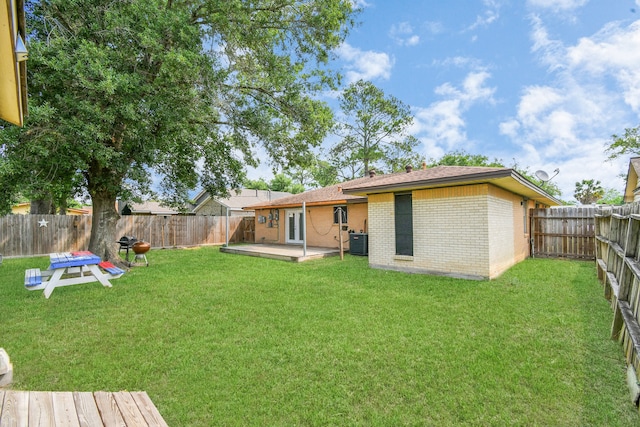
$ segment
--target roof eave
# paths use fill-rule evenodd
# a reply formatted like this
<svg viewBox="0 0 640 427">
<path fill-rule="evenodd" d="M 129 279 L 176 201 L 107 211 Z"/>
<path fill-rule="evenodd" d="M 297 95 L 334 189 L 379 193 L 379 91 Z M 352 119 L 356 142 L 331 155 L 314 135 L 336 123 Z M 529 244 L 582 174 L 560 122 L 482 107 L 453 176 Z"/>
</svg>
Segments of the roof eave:
<svg viewBox="0 0 640 427">
<path fill-rule="evenodd" d="M 501 188 L 504 188 L 510 191 L 539 201 L 551 206 L 556 205 L 561 205 L 562 203 L 547 193 L 542 189 L 529 181 L 513 169 L 503 169 L 495 171 L 475 173 L 461 176 L 454 176 L 419 180 L 400 183 L 375 186 L 368 186 L 360 188 L 356 186 L 344 189 L 345 194 L 360 195 L 362 196 L 372 194 L 389 192 L 408 191 L 424 188 L 430 188 L 447 187 L 457 185 L 466 185 L 486 183 L 491 183 Z M 519 185 L 520 189 L 511 188 L 500 181 L 505 179 L 513 179 Z"/>
<path fill-rule="evenodd" d="M 330 206 L 354 203 L 358 203 L 367 202 L 366 197 L 363 197 L 355 199 L 349 199 L 329 200 L 325 201 L 305 202 L 305 207 L 322 206 Z M 294 203 L 290 203 L 278 205 L 271 204 L 255 205 L 247 206 L 242 209 L 248 210 L 269 209 L 279 209 L 302 208 L 302 202 L 296 202 Z"/>
</svg>

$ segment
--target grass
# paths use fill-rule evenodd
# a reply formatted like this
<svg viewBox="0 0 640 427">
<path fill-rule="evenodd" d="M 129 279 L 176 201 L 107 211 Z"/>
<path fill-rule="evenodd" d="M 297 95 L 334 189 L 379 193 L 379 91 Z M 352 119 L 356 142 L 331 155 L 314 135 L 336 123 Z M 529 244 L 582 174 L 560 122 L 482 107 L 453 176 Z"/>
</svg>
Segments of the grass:
<svg viewBox="0 0 640 427">
<path fill-rule="evenodd" d="M 170 426 L 413 425 L 518 425 L 617 426 L 640 425 L 638 414 L 631 404 L 625 381 L 625 365 L 619 344 L 609 339 L 612 314 L 591 263 L 531 259 L 517 265 L 495 281 L 477 282 L 369 269 L 366 258 L 346 256 L 296 264 L 220 253 L 217 248 L 208 247 L 189 250 L 159 250 L 149 252 L 150 268 L 136 267 L 106 289 L 96 283 L 56 289 L 47 301 L 40 291 L 27 292 L 22 285 L 25 268 L 48 266 L 47 258 L 5 259 L 0 271 L 0 345 L 8 351 L 15 369 L 13 388 L 29 390 L 146 390 Z"/>
</svg>

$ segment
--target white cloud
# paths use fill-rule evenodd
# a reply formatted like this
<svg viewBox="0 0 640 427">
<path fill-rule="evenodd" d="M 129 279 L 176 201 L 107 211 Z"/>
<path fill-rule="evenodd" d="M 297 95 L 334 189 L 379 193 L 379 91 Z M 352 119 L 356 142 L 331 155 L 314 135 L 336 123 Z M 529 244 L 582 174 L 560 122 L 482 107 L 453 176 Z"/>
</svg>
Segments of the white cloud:
<svg viewBox="0 0 640 427">
<path fill-rule="evenodd" d="M 426 31 L 432 35 L 436 35 L 442 33 L 444 30 L 444 25 L 440 22 L 432 21 L 428 21 L 423 24 L 423 26 L 426 30 Z"/>
<path fill-rule="evenodd" d="M 621 27 L 619 23 L 612 23 L 590 38 L 582 38 L 577 45 L 568 48 L 566 53 L 568 66 L 576 73 L 589 73 L 591 78 L 602 79 L 609 77 L 615 80 L 622 91 L 624 100 L 636 113 L 640 113 L 640 21 L 636 21 L 627 27 Z"/>
<path fill-rule="evenodd" d="M 411 132 L 417 135 L 427 149 L 426 156 L 432 158 L 437 158 L 445 152 L 450 151 L 468 142 L 465 129 L 466 125 L 464 114 L 476 104 L 484 102 L 493 103 L 494 88 L 486 86 L 487 81 L 491 76 L 487 71 L 474 71 L 468 73 L 461 85 L 455 86 L 450 83 L 444 83 L 435 89 L 435 93 L 444 99 L 435 102 L 425 108 L 418 109 L 415 115 L 415 122 Z"/>
<path fill-rule="evenodd" d="M 371 5 L 364 0 L 351 0 L 352 7 L 357 9 L 360 8 L 364 8 L 369 6 Z"/>
<path fill-rule="evenodd" d="M 402 46 L 413 46 L 418 44 L 420 40 L 419 36 L 414 34 L 413 27 L 407 22 L 401 22 L 401 23 L 392 25 L 388 35 L 398 44 Z"/>
<path fill-rule="evenodd" d="M 382 52 L 366 51 L 353 47 L 347 43 L 343 43 L 337 51 L 338 56 L 347 63 L 345 75 L 348 84 L 361 79 L 369 81 L 379 78 L 386 80 L 390 78 L 394 60 L 387 54 Z"/>
<path fill-rule="evenodd" d="M 622 182 L 617 176 L 627 167 L 623 164 L 629 159 L 620 159 L 614 162 L 605 162 L 606 156 L 604 151 L 610 142 L 610 135 L 630 126 L 635 126 L 640 118 L 640 72 L 637 68 L 640 61 L 640 20 L 625 27 L 620 23 L 611 23 L 594 35 L 582 38 L 572 45 L 553 40 L 539 17 L 532 17 L 532 52 L 539 61 L 546 66 L 551 78 L 547 85 L 533 85 L 523 88 L 515 115 L 504 120 L 499 126 L 500 132 L 520 147 L 522 163 L 538 169 L 552 169 L 559 167 L 561 172 L 556 181 L 563 191 L 563 199 L 572 199 L 575 183 L 583 179 L 598 179 L 604 186 L 622 190 Z"/>
<path fill-rule="evenodd" d="M 466 30 L 470 31 L 474 30 L 480 27 L 487 27 L 499 18 L 499 15 L 497 11 L 489 10 L 485 11 L 484 15 L 478 15 L 475 22 Z"/>
<path fill-rule="evenodd" d="M 454 57 L 449 57 L 442 60 L 433 60 L 432 63 L 433 66 L 446 67 L 467 68 L 479 70 L 483 69 L 483 67 L 480 60 L 470 57 L 456 56 Z"/>
<path fill-rule="evenodd" d="M 532 45 L 531 52 L 538 55 L 539 60 L 548 67 L 549 71 L 553 71 L 564 67 L 565 55 L 565 48 L 561 42 L 557 40 L 552 40 L 549 35 L 547 30 L 544 26 L 540 17 L 533 15 L 531 19 L 533 28 L 531 33 Z"/>
<path fill-rule="evenodd" d="M 492 0 L 483 0 L 483 3 L 486 9 L 482 15 L 477 15 L 476 21 L 467 28 L 466 31 L 472 31 L 478 28 L 483 27 L 487 27 L 492 24 L 499 19 L 499 13 L 500 5 L 498 1 Z"/>
<path fill-rule="evenodd" d="M 590 0 L 528 0 L 527 3 L 530 6 L 535 8 L 548 9 L 558 12 L 559 11 L 569 11 L 574 10 L 585 5 Z"/>
</svg>

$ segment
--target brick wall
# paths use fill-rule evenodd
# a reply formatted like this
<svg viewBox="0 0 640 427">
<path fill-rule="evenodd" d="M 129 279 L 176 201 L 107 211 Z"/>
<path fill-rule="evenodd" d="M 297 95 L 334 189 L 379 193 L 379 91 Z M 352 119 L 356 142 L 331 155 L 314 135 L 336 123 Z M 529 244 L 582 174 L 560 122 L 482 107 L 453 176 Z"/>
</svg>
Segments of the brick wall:
<svg viewBox="0 0 640 427">
<path fill-rule="evenodd" d="M 512 197 L 510 193 L 495 187 L 490 187 L 490 193 L 487 200 L 489 224 L 487 237 L 489 241 L 489 263 L 490 271 L 489 277 L 495 277 L 514 264 L 515 254 L 515 238 L 516 234 L 515 213 L 515 206 L 520 204 Z M 518 236 L 523 236 L 523 228 L 516 231 Z"/>
<path fill-rule="evenodd" d="M 420 190 L 413 192 L 414 257 L 395 256 L 394 194 L 369 195 L 369 263 L 374 267 L 438 274 L 477 279 L 495 277 L 519 260 L 524 258 L 523 251 L 526 246 L 523 224 L 523 208 L 520 204 L 521 198 L 508 192 L 487 184 Z"/>
<path fill-rule="evenodd" d="M 394 265 L 392 255 L 395 254 L 395 236 L 394 213 L 394 195 L 391 193 L 368 195 L 368 206 L 369 230 L 368 234 L 369 248 L 369 264 L 373 266 L 390 267 Z"/>
</svg>

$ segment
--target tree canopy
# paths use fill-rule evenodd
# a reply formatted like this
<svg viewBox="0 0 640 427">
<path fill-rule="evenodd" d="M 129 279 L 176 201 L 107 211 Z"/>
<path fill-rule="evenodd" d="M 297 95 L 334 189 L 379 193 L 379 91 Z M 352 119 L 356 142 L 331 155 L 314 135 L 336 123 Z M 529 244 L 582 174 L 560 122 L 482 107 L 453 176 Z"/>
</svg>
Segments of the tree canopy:
<svg viewBox="0 0 640 427">
<path fill-rule="evenodd" d="M 432 167 L 440 165 L 453 166 L 472 166 L 495 167 L 505 167 L 501 160 L 495 158 L 491 160 L 486 156 L 479 154 L 472 154 L 468 153 L 464 150 L 456 150 L 445 154 L 439 159 L 430 159 L 429 167 Z"/>
<path fill-rule="evenodd" d="M 75 187 L 85 189 L 92 198 L 94 217 L 89 249 L 104 258 L 115 258 L 116 199 L 149 192 L 152 179 L 157 177 L 164 200 L 176 205 L 188 200 L 188 191 L 200 185 L 212 194 L 221 194 L 243 182 L 245 165 L 257 165 L 255 150 L 260 143 L 272 164 L 287 168 L 306 156 L 310 148 L 319 145 L 332 125 L 331 110 L 312 96 L 316 91 L 336 87 L 338 76 L 323 68 L 333 51 L 344 39 L 352 23 L 354 10 L 350 0 L 262 0 L 250 1 L 208 0 L 177 2 L 172 0 L 106 1 L 41 0 L 28 2 L 26 9 L 31 23 L 29 77 L 31 106 L 51 110 L 51 120 L 33 120 L 3 148 L 0 169 L 10 180 L 13 165 L 30 163 L 23 153 L 35 152 L 39 157 L 30 164 L 39 171 L 42 165 L 59 169 L 55 179 L 71 191 Z"/>
<path fill-rule="evenodd" d="M 591 204 L 596 202 L 602 198 L 605 194 L 605 191 L 602 187 L 600 181 L 592 179 L 584 179 L 581 181 L 575 183 L 575 187 L 574 196 L 577 201 L 582 204 Z"/>
<path fill-rule="evenodd" d="M 609 159 L 614 159 L 626 155 L 640 155 L 640 126 L 625 129 L 624 135 L 618 135 L 616 134 L 612 135 L 612 141 L 605 151 L 609 153 Z"/>
</svg>

